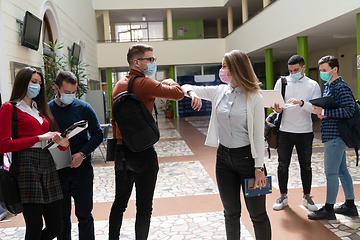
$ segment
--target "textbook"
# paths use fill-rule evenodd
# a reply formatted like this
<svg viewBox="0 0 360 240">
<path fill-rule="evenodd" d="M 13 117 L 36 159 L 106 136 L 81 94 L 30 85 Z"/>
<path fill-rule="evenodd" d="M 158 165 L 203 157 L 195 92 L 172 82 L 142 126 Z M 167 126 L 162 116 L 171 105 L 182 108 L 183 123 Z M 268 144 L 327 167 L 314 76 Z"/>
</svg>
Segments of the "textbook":
<svg viewBox="0 0 360 240">
<path fill-rule="evenodd" d="M 265 186 L 260 189 L 261 188 L 254 188 L 254 178 L 251 178 L 245 179 L 245 196 L 248 197 L 258 196 L 266 194 L 272 193 L 272 180 L 271 176 L 266 176 L 266 178 L 267 182 Z"/>
<path fill-rule="evenodd" d="M 321 107 L 324 109 L 331 109 L 338 108 L 339 106 L 337 102 L 335 100 L 333 96 L 324 96 L 326 97 L 322 97 L 314 99 L 309 100 L 309 102 L 313 105 Z"/>
</svg>

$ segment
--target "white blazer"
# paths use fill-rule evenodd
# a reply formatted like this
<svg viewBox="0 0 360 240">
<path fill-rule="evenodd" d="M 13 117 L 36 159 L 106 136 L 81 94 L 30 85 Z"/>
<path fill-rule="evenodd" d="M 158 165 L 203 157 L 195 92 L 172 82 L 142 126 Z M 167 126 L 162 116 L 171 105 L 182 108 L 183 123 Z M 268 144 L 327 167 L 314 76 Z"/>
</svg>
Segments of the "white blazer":
<svg viewBox="0 0 360 240">
<path fill-rule="evenodd" d="M 262 167 L 264 163 L 264 153 L 265 149 L 264 142 L 264 125 L 265 117 L 264 104 L 262 96 L 260 93 L 249 93 L 247 99 L 247 119 L 249 138 L 251 149 L 252 156 L 255 161 L 255 167 Z M 208 100 L 212 102 L 212 111 L 207 135 L 205 145 L 214 147 L 218 147 L 219 143 L 218 136 L 218 121 L 216 109 L 224 95 L 228 85 L 224 84 L 219 85 L 215 86 L 195 86 L 186 84 L 182 86 L 185 96 L 189 97 L 188 91 L 192 90 L 202 99 Z"/>
</svg>

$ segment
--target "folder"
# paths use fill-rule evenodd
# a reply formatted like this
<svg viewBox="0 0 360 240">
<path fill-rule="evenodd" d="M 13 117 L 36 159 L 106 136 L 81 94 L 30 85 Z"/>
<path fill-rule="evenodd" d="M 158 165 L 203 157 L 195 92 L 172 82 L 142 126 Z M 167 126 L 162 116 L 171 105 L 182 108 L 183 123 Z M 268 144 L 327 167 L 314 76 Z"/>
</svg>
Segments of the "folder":
<svg viewBox="0 0 360 240">
<path fill-rule="evenodd" d="M 254 188 L 254 178 L 251 178 L 245 179 L 245 197 L 251 197 L 258 196 L 266 194 L 272 193 L 272 180 L 271 176 L 266 176 L 267 182 L 266 186 L 262 187 L 261 189 L 259 188 Z"/>
<path fill-rule="evenodd" d="M 49 151 L 51 154 L 55 163 L 57 171 L 58 170 L 67 167 L 72 161 L 72 159 L 70 147 L 67 150 L 63 151 L 62 151 L 57 148 L 53 148 L 49 149 Z"/>
<path fill-rule="evenodd" d="M 309 102 L 313 105 L 321 107 L 324 109 L 331 109 L 338 108 L 339 106 L 337 102 L 335 100 L 333 96 L 324 96 L 326 97 L 322 97 L 314 99 L 309 100 Z"/>
<path fill-rule="evenodd" d="M 88 121 L 86 120 L 82 120 L 78 122 L 76 122 L 65 130 L 61 135 L 61 137 L 66 137 L 67 134 L 69 134 L 69 139 L 74 136 L 80 132 L 84 130 L 88 127 Z M 52 149 L 58 146 L 59 145 L 55 143 L 50 140 L 46 146 L 42 149 Z"/>
</svg>

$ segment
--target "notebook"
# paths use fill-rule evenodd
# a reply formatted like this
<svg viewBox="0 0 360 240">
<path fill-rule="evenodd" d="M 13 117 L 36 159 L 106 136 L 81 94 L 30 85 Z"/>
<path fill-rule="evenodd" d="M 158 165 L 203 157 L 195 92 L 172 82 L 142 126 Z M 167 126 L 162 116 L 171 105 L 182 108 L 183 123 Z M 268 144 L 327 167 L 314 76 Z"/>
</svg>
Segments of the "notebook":
<svg viewBox="0 0 360 240">
<path fill-rule="evenodd" d="M 288 108 L 296 106 L 298 106 L 297 104 L 287 103 L 285 103 L 280 91 L 274 90 L 262 90 L 261 93 L 263 97 L 264 101 L 264 107 L 268 108 L 273 107 L 274 107 L 274 104 L 279 104 L 279 107 L 282 108 Z"/>
<path fill-rule="evenodd" d="M 271 176 L 266 176 L 267 182 L 266 186 L 261 188 L 254 188 L 254 178 L 251 178 L 245 179 L 245 196 L 248 197 L 258 196 L 266 194 L 272 193 L 272 180 Z"/>
</svg>

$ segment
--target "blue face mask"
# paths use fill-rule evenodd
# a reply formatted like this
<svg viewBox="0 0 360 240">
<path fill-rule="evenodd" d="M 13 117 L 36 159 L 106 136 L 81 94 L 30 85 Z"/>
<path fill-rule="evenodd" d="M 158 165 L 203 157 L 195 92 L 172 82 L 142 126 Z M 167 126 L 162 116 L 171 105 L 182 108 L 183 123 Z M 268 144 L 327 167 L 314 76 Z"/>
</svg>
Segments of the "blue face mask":
<svg viewBox="0 0 360 240">
<path fill-rule="evenodd" d="M 329 72 L 320 72 L 320 78 L 324 81 L 326 82 L 331 79 L 332 76 L 329 75 Z"/>
<path fill-rule="evenodd" d="M 61 102 L 63 102 L 63 103 L 68 105 L 72 103 L 75 98 L 75 93 L 73 94 L 67 94 L 61 93 L 61 97 L 60 98 Z"/>
<path fill-rule="evenodd" d="M 150 77 L 154 76 L 157 70 L 157 66 L 155 61 L 151 63 L 147 63 L 148 70 L 147 68 L 147 70 L 143 70 L 145 74 L 149 77 Z"/>
<path fill-rule="evenodd" d="M 27 93 L 28 97 L 33 98 L 37 97 L 40 92 L 41 87 L 40 84 L 37 84 L 29 83 L 27 90 Z"/>
<path fill-rule="evenodd" d="M 295 74 L 290 74 L 290 77 L 295 80 L 297 81 L 298 80 L 301 78 L 302 78 L 302 74 L 301 71 Z"/>
</svg>

